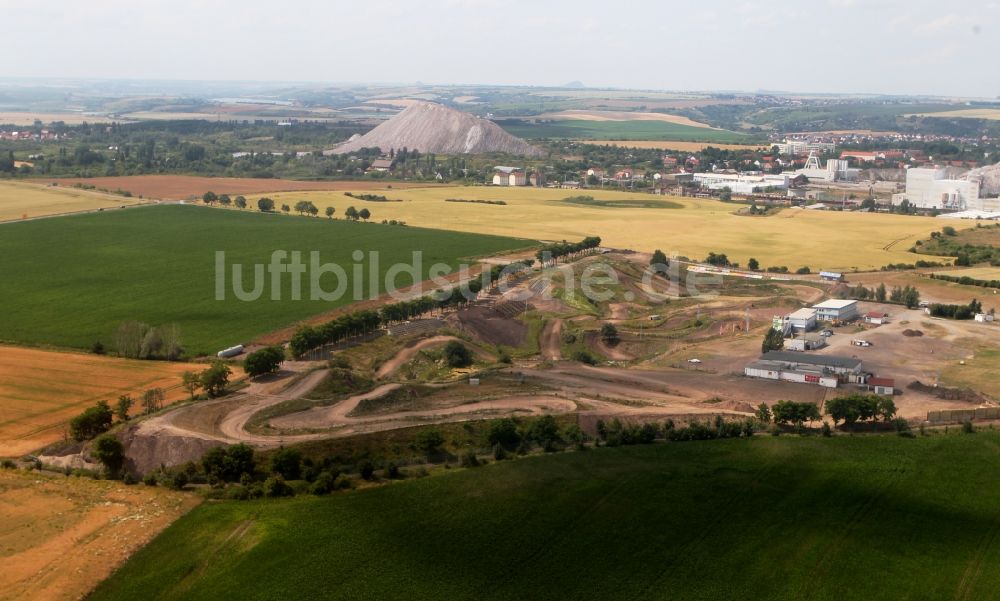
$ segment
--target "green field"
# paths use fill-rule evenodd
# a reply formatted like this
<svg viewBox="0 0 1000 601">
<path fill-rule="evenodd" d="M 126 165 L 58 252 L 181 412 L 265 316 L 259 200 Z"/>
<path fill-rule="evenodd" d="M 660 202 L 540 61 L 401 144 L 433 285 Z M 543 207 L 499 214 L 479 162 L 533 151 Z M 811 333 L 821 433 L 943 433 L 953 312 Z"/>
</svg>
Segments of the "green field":
<svg viewBox="0 0 1000 601">
<path fill-rule="evenodd" d="M 174 524 L 99 588 L 93 600 L 170 599 L 765 599 L 993 599 L 1000 584 L 999 483 L 993 470 L 1000 468 L 1000 432 L 953 433 L 906 439 L 894 436 L 790 437 L 661 444 L 544 456 L 322 498 L 302 497 L 286 501 L 216 502 L 205 504 Z"/>
<path fill-rule="evenodd" d="M 498 123 L 509 133 L 527 139 L 558 138 L 605 140 L 657 140 L 690 141 L 729 143 L 746 143 L 754 141 L 753 137 L 735 132 L 653 120 L 611 121 L 569 120 L 534 123 Z"/>
<path fill-rule="evenodd" d="M 531 242 L 503 237 L 317 218 L 307 218 L 181 206 L 160 206 L 0 225 L 0 298 L 5 309 L 0 314 L 0 341 L 87 348 L 96 340 L 113 344 L 113 334 L 123 321 L 134 319 L 153 325 L 179 324 L 183 343 L 191 354 L 210 353 L 352 301 L 350 292 L 338 301 L 309 300 L 309 275 L 303 276 L 302 301 L 291 300 L 290 276 L 284 274 L 281 301 L 270 301 L 270 278 L 260 301 L 244 302 L 233 298 L 232 277 L 228 278 L 226 301 L 215 301 L 215 251 L 225 250 L 230 272 L 234 263 L 244 264 L 245 290 L 253 289 L 253 264 L 268 264 L 273 250 L 302 251 L 306 263 L 312 250 L 319 251 L 321 262 L 341 264 L 351 278 L 353 250 L 380 251 L 379 285 L 381 290 L 386 270 L 393 263 L 411 260 L 411 251 L 423 250 L 423 278 L 432 264 L 440 262 L 455 266 L 459 259 L 528 246 Z M 328 292 L 337 286 L 329 275 L 321 281 Z M 404 277 L 398 278 L 400 286 L 411 283 Z"/>
</svg>

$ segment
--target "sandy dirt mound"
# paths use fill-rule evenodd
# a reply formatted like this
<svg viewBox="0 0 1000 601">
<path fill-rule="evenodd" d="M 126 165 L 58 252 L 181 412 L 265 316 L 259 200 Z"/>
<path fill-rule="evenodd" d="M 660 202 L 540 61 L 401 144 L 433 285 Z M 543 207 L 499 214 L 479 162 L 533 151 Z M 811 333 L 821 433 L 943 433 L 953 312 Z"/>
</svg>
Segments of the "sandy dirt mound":
<svg viewBox="0 0 1000 601">
<path fill-rule="evenodd" d="M 363 148 L 379 147 L 384 152 L 394 149 L 407 148 L 425 153 L 456 154 L 475 154 L 498 153 L 531 156 L 542 156 L 541 150 L 510 134 L 492 122 L 442 105 L 426 102 L 417 102 L 363 136 L 340 145 L 327 153 L 338 154 L 356 152 Z"/>
</svg>

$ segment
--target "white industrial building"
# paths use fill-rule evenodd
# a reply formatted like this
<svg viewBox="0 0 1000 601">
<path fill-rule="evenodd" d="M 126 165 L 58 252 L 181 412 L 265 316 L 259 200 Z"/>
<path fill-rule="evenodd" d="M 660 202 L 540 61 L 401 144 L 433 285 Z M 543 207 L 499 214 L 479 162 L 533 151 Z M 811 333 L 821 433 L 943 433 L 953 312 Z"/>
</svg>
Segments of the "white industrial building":
<svg viewBox="0 0 1000 601">
<path fill-rule="evenodd" d="M 856 168 L 849 168 L 848 161 L 841 159 L 829 159 L 825 166 L 821 166 L 819 159 L 814 153 L 811 153 L 808 158 L 804 167 L 795 171 L 795 175 L 805 175 L 809 180 L 830 182 L 841 181 L 857 181 L 861 170 Z"/>
<path fill-rule="evenodd" d="M 812 307 L 816 312 L 816 316 L 819 321 L 850 321 L 858 318 L 859 314 L 858 301 L 854 300 L 830 299 Z"/>
<path fill-rule="evenodd" d="M 862 371 L 862 362 L 858 359 L 845 357 L 812 355 L 783 351 L 771 351 L 761 356 L 761 358 L 746 365 L 744 372 L 747 377 L 815 384 L 835 389 L 840 381 L 863 382 L 866 376 Z"/>
<path fill-rule="evenodd" d="M 829 142 L 821 142 L 817 140 L 792 140 L 786 139 L 783 143 L 774 144 L 773 146 L 777 148 L 778 153 L 784 155 L 804 155 L 812 153 L 834 152 L 836 147 L 835 143 Z"/>
<path fill-rule="evenodd" d="M 905 199 L 913 206 L 923 209 L 950 210 L 960 211 L 969 209 L 978 210 L 1000 210 L 1000 199 L 980 199 L 980 183 L 976 179 L 954 178 L 946 168 L 934 167 L 932 168 L 911 168 L 906 171 L 906 192 L 893 195 L 893 204 L 897 205 Z M 985 200 L 993 200 L 989 207 L 984 204 Z"/>
<path fill-rule="evenodd" d="M 520 168 L 503 166 L 498 166 L 494 168 L 494 175 L 492 179 L 493 185 L 504 186 L 522 186 L 526 185 L 527 181 L 526 175 L 524 170 Z"/>
<path fill-rule="evenodd" d="M 769 188 L 784 189 L 789 188 L 790 178 L 788 174 L 732 173 L 694 173 L 693 181 L 699 183 L 701 187 L 716 190 L 728 188 L 735 194 L 752 194 L 756 192 L 762 192 Z"/>
<path fill-rule="evenodd" d="M 803 308 L 784 316 L 783 321 L 784 326 L 783 333 L 787 333 L 795 331 L 800 332 L 807 332 L 815 329 L 817 322 L 817 315 L 816 310 L 809 308 Z"/>
</svg>

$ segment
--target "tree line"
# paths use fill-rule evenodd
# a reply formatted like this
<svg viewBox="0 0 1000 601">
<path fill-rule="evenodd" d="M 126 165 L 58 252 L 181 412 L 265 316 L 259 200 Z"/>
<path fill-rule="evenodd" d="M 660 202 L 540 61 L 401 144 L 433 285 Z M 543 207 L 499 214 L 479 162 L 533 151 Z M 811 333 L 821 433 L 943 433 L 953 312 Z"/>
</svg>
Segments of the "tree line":
<svg viewBox="0 0 1000 601">
<path fill-rule="evenodd" d="M 550 260 L 554 260 L 563 257 L 576 255 L 585 251 L 593 250 L 599 247 L 601 243 L 601 237 L 586 237 L 579 242 L 573 243 L 564 241 L 546 245 L 536 252 L 536 257 L 540 263 Z"/>
</svg>

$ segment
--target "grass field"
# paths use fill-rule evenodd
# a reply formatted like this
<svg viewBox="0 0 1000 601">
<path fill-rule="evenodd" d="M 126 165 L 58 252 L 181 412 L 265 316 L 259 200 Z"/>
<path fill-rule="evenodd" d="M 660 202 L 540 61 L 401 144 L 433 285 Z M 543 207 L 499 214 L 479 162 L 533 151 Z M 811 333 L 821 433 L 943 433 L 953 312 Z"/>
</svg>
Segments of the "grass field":
<svg viewBox="0 0 1000 601">
<path fill-rule="evenodd" d="M 1000 467 L 1000 435 L 991 431 L 965 435 L 954 433 L 907 439 L 897 437 L 771 438 L 652 445 L 538 457 L 324 498 L 205 504 L 178 521 L 97 589 L 93 600 L 158 599 L 303 599 L 326 598 L 389 599 L 797 599 L 992 599 L 1000 582 L 1000 511 L 995 502 L 1000 486 L 992 471 Z"/>
<path fill-rule="evenodd" d="M 0 222 L 27 219 L 44 216 L 93 210 L 137 204 L 143 202 L 137 199 L 91 191 L 64 187 L 54 187 L 20 182 L 0 181 Z"/>
<path fill-rule="evenodd" d="M 155 361 L 138 361 L 79 353 L 59 352 L 0 345 L 0 457 L 17 457 L 64 438 L 69 420 L 99 400 L 107 400 L 113 405 L 120 395 L 129 394 L 137 400 L 146 389 L 165 388 L 168 402 L 187 397 L 180 387 L 182 372 L 199 368 L 190 364 Z M 138 401 L 132 412 L 141 412 Z"/>
<path fill-rule="evenodd" d="M 253 290 L 252 264 L 268 264 L 273 250 L 301 251 L 308 264 L 310 251 L 320 251 L 320 262 L 341 264 L 350 276 L 352 251 L 380 251 L 379 283 L 391 264 L 411 260 L 411 251 L 423 250 L 423 276 L 433 263 L 459 264 L 459 259 L 529 246 L 525 240 L 383 225 L 180 206 L 161 206 L 0 225 L 0 270 L 5 280 L 0 293 L 5 308 L 0 317 L 0 339 L 13 342 L 87 348 L 98 338 L 107 345 L 113 343 L 112 335 L 123 321 L 135 319 L 154 325 L 179 324 L 183 342 L 191 354 L 211 353 L 304 318 L 352 302 L 350 291 L 339 301 L 309 300 L 309 275 L 303 276 L 303 301 L 291 301 L 290 276 L 283 277 L 282 301 L 270 301 L 270 282 L 258 302 L 240 302 L 232 294 L 232 278 L 227 278 L 227 301 L 215 301 L 215 252 L 225 251 L 227 265 L 242 264 L 246 273 L 245 290 Z M 322 282 L 326 292 L 336 288 L 336 279 L 328 275 Z M 406 277 L 398 278 L 399 285 L 408 285 Z"/>
<path fill-rule="evenodd" d="M 607 145 L 628 148 L 672 150 L 687 152 L 698 152 L 710 146 L 716 148 L 731 150 L 745 150 L 754 151 L 762 145 L 746 144 L 734 144 L 703 142 L 670 141 L 654 140 L 575 140 L 582 143 L 597 145 Z"/>
<path fill-rule="evenodd" d="M 561 120 L 541 123 L 499 124 L 511 134 L 528 139 L 556 138 L 608 140 L 672 140 L 702 142 L 737 143 L 745 143 L 753 141 L 750 136 L 729 131 L 663 121 L 643 120 L 620 121 Z"/>
<path fill-rule="evenodd" d="M 445 229 L 551 240 L 578 240 L 587 235 L 599 235 L 610 246 L 644 251 L 661 250 L 700 259 L 711 251 L 724 253 L 744 265 L 751 256 L 757 258 L 763 265 L 810 266 L 815 271 L 822 268 L 843 270 L 879 268 L 887 263 L 912 262 L 924 257 L 907 252 L 917 238 L 927 238 L 931 231 L 940 229 L 940 222 L 934 218 L 789 209 L 767 217 L 747 217 L 732 214 L 743 206 L 702 199 L 668 198 L 681 208 L 635 208 L 636 201 L 659 201 L 665 197 L 614 191 L 590 190 L 585 191 L 483 186 L 394 190 L 392 196 L 405 202 L 369 203 L 346 197 L 340 192 L 317 192 L 273 195 L 277 202 L 291 204 L 305 197 L 321 208 L 333 205 L 340 216 L 349 205 L 369 207 L 376 219 L 402 219 L 411 224 Z M 620 209 L 610 202 L 601 207 L 568 204 L 559 200 L 578 195 L 590 195 L 599 200 L 627 200 Z M 446 198 L 505 200 L 507 205 L 490 205 L 471 203 L 444 203 Z"/>
</svg>

